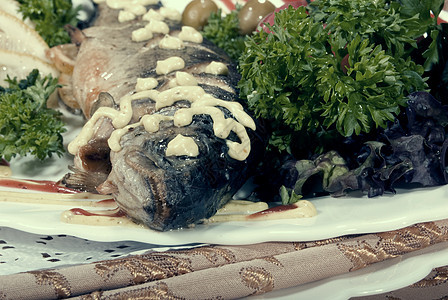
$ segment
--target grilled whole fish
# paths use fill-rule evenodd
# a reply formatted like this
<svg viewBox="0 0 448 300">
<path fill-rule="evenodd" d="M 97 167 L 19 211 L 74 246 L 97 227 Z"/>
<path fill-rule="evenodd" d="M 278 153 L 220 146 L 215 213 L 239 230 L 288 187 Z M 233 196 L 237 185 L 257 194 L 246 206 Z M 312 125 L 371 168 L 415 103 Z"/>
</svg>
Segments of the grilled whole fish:
<svg viewBox="0 0 448 300">
<path fill-rule="evenodd" d="M 182 28 L 177 15 L 156 5 L 146 7 L 156 22 L 138 16 L 132 20 L 119 23 L 116 18 L 128 8 L 112 9 L 103 3 L 98 6 L 99 16 L 95 24 L 81 32 L 72 28 L 72 39 L 79 47 L 72 75 L 72 87 L 73 95 L 88 120 L 81 133 L 69 146 L 69 150 L 75 157 L 73 173 L 67 175 L 64 181 L 68 186 L 88 190 L 94 188 L 100 193 L 113 195 L 120 208 L 130 217 L 156 230 L 166 230 L 187 227 L 213 215 L 242 185 L 259 160 L 265 147 L 266 135 L 262 128 L 239 104 L 236 86 L 239 78 L 235 65 L 222 50 L 200 36 L 189 28 Z M 149 26 L 152 38 L 142 40 L 136 34 Z"/>
</svg>

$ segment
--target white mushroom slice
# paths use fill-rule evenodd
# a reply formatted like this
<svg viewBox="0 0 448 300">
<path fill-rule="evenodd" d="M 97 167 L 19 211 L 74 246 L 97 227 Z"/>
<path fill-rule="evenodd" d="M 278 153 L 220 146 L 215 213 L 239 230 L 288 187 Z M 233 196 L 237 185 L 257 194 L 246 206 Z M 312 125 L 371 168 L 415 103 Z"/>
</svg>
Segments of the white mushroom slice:
<svg viewBox="0 0 448 300">
<path fill-rule="evenodd" d="M 39 58 L 32 55 L 21 53 L 0 49 L 0 85 L 4 85 L 4 81 L 7 77 L 8 74 L 11 78 L 16 77 L 19 79 L 23 79 L 34 69 L 38 69 L 42 76 L 50 74 L 54 77 L 58 77 L 59 73 L 57 69 L 52 65 L 44 61 Z"/>
<path fill-rule="evenodd" d="M 16 52 L 25 53 L 33 55 L 44 61 L 50 62 L 46 57 L 46 52 L 49 48 L 47 44 L 35 30 L 28 26 L 22 21 L 16 17 L 0 10 L 0 47 L 3 49 Z"/>
<path fill-rule="evenodd" d="M 35 26 L 34 23 L 29 20 L 30 19 L 23 20 L 23 16 L 19 9 L 20 6 L 18 2 L 14 0 L 2 0 L 2 5 L 1 3 L 0 10 L 1 10 L 11 15 L 12 15 L 21 20 L 28 26 L 32 28 L 36 27 Z"/>
</svg>

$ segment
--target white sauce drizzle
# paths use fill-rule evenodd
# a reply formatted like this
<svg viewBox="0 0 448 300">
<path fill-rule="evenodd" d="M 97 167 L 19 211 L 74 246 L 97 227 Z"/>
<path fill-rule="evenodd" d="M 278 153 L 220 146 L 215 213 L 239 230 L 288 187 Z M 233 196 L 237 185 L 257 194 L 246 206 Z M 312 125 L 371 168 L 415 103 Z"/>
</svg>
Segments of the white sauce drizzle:
<svg viewBox="0 0 448 300">
<path fill-rule="evenodd" d="M 196 143 L 192 137 L 187 137 L 180 134 L 177 135 L 177 136 L 168 143 L 166 151 L 166 156 L 184 156 L 195 157 L 199 155 L 199 149 Z"/>
<path fill-rule="evenodd" d="M 115 9 L 123 9 L 127 7 L 134 6 L 138 5 L 141 6 L 153 5 L 158 3 L 158 0 L 105 0 L 107 1 L 101 0 L 94 0 L 95 3 L 99 3 L 106 2 L 106 3 L 110 8 Z"/>
<path fill-rule="evenodd" d="M 147 12 L 146 7 L 140 4 L 135 4 L 137 5 L 129 5 L 124 8 L 124 10 L 132 13 L 137 16 L 141 16 L 145 14 Z"/>
<path fill-rule="evenodd" d="M 178 71 L 175 73 L 175 77 L 169 82 L 169 87 L 172 88 L 178 86 L 196 86 L 199 84 L 198 83 L 195 77 L 187 72 Z"/>
<path fill-rule="evenodd" d="M 226 142 L 229 148 L 228 155 L 237 160 L 242 160 L 246 159 L 250 152 L 250 139 L 245 128 L 246 127 L 256 130 L 256 126 L 252 118 L 246 113 L 238 102 L 231 102 L 218 99 L 207 93 L 199 86 L 178 86 L 162 92 L 155 90 L 142 91 L 132 95 L 124 96 L 120 101 L 120 110 L 104 107 L 99 108 L 83 128 L 80 134 L 69 144 L 68 149 L 70 153 L 75 154 L 82 145 L 86 144 L 93 134 L 94 129 L 94 125 L 99 118 L 106 117 L 111 119 L 113 125 L 116 129 L 112 134 L 108 141 L 110 147 L 112 151 L 120 151 L 121 149 L 119 142 L 122 136 L 132 128 L 143 125 L 148 132 L 154 132 L 159 130 L 159 125 L 161 121 L 173 121 L 175 126 L 179 127 L 188 126 L 192 121 L 194 115 L 206 114 L 212 118 L 214 134 L 220 138 L 227 139 L 232 131 L 237 135 L 241 143 L 228 140 Z M 146 98 L 147 97 L 156 101 L 156 110 L 172 105 L 177 101 L 185 100 L 191 102 L 191 107 L 177 110 L 173 116 L 165 116 L 157 114 L 147 115 L 143 116 L 139 122 L 128 125 L 132 117 L 132 101 L 138 99 Z M 224 107 L 230 111 L 235 118 L 225 118 L 223 111 L 216 106 Z"/>
<path fill-rule="evenodd" d="M 137 78 L 136 91 L 138 92 L 147 90 L 151 90 L 157 87 L 158 83 L 158 81 L 154 78 Z"/>
<path fill-rule="evenodd" d="M 157 33 L 168 34 L 170 30 L 168 25 L 165 22 L 156 20 L 150 20 L 150 22 L 144 27 L 148 30 L 152 31 L 153 33 Z"/>
<path fill-rule="evenodd" d="M 166 107 L 173 105 L 176 101 L 185 100 L 190 102 L 194 102 L 200 98 L 205 95 L 205 91 L 201 87 L 197 86 L 178 86 L 173 88 L 166 90 L 160 93 L 157 97 L 156 104 L 156 110 L 160 110 L 161 108 Z"/>
<path fill-rule="evenodd" d="M 175 21 L 181 21 L 182 17 L 179 11 L 176 9 L 166 7 L 162 7 L 159 9 L 159 13 L 165 18 Z"/>
<path fill-rule="evenodd" d="M 222 208 L 224 208 L 228 205 L 235 206 L 231 212 L 223 212 L 222 213 L 220 209 L 215 215 L 208 219 L 204 220 L 205 224 L 220 222 L 239 221 L 260 221 L 271 220 L 288 219 L 309 218 L 313 217 L 317 215 L 317 211 L 314 205 L 309 201 L 305 200 L 301 200 L 295 203 L 294 207 L 286 210 L 282 210 L 274 211 L 252 217 L 253 215 L 244 212 L 241 210 L 244 210 L 246 205 L 250 206 L 251 204 L 237 203 L 231 203 L 235 200 L 229 202 Z M 257 205 L 259 203 L 262 208 L 263 203 L 267 205 L 266 203 L 262 202 L 256 202 L 252 204 L 253 205 Z M 257 212 L 260 213 L 266 209 L 261 209 Z M 241 202 L 247 202 L 246 200 Z M 241 211 L 238 211 L 239 208 Z"/>
<path fill-rule="evenodd" d="M 213 61 L 208 65 L 206 66 L 205 71 L 207 73 L 215 75 L 228 75 L 229 71 L 227 67 L 224 63 L 220 62 Z"/>
<path fill-rule="evenodd" d="M 167 34 L 166 34 L 163 39 L 160 40 L 158 46 L 163 49 L 181 49 L 185 48 L 184 44 L 182 40 L 176 37 L 171 36 Z"/>
<path fill-rule="evenodd" d="M 161 121 L 172 121 L 174 118 L 171 116 L 167 116 L 156 114 L 152 114 L 154 115 L 146 115 L 142 117 L 141 122 L 147 132 L 156 132 L 159 130 Z"/>
<path fill-rule="evenodd" d="M 11 166 L 0 165 L 0 177 L 10 177 L 12 175 L 12 171 L 10 167 Z"/>
<path fill-rule="evenodd" d="M 137 16 L 133 13 L 129 11 L 123 10 L 122 9 L 119 13 L 118 17 L 118 21 L 121 23 L 127 22 L 135 19 L 136 17 Z"/>
<path fill-rule="evenodd" d="M 164 20 L 164 16 L 155 10 L 153 9 L 149 9 L 146 14 L 145 13 L 142 17 L 142 20 L 146 21 L 155 20 L 162 21 Z"/>
<path fill-rule="evenodd" d="M 255 202 L 244 200 L 240 200 L 232 199 L 217 211 L 216 215 L 227 215 L 244 214 L 246 215 L 261 211 L 269 208 L 268 204 L 265 202 Z"/>
<path fill-rule="evenodd" d="M 156 73 L 159 75 L 165 75 L 173 71 L 180 70 L 184 68 L 185 68 L 185 64 L 184 60 L 180 57 L 176 56 L 172 56 L 164 60 L 158 61 L 157 62 L 156 69 Z"/>
<path fill-rule="evenodd" d="M 130 0 L 131 2 L 135 2 L 141 5 L 145 6 L 158 4 L 159 2 L 159 0 Z"/>
<path fill-rule="evenodd" d="M 197 43 L 202 43 L 203 41 L 203 37 L 201 33 L 199 32 L 194 28 L 190 26 L 182 26 L 181 32 L 178 35 L 178 37 L 184 41 L 187 41 Z"/>
<path fill-rule="evenodd" d="M 153 37 L 153 35 L 152 31 L 145 28 L 140 28 L 133 31 L 131 37 L 132 41 L 137 42 L 147 41 Z"/>
<path fill-rule="evenodd" d="M 106 0 L 106 2 L 107 6 L 113 9 L 121 9 L 128 5 L 130 1 L 114 0 Z"/>
<path fill-rule="evenodd" d="M 212 118 L 214 134 L 219 138 L 227 139 L 232 131 L 239 137 L 240 143 L 229 140 L 225 140 L 229 148 L 228 155 L 237 160 L 245 160 L 250 152 L 250 139 L 245 128 L 256 129 L 255 123 L 239 103 L 218 99 L 207 93 L 199 86 L 194 76 L 185 72 L 176 71 L 175 78 L 169 82 L 169 89 L 162 92 L 155 90 L 159 82 L 153 78 L 137 78 L 136 94 L 124 96 L 120 100 L 120 111 L 106 107 L 99 108 L 83 128 L 81 132 L 68 146 L 68 151 L 75 156 L 80 147 L 88 143 L 93 134 L 96 122 L 101 118 L 110 118 L 115 129 L 107 142 L 112 151 L 121 151 L 120 138 L 132 128 L 143 125 L 146 131 L 155 132 L 159 130 L 161 121 L 172 121 L 176 127 L 187 126 L 192 123 L 194 115 L 208 115 Z M 180 14 L 175 10 L 161 8 L 158 12 L 152 9 L 147 12 L 138 7 L 130 8 L 131 3 L 135 6 L 153 4 L 151 0 L 133 0 L 129 1 L 107 0 L 107 4 L 112 8 L 119 9 L 125 9 L 123 16 L 126 12 L 141 15 L 150 22 L 145 27 L 132 31 L 132 40 L 138 42 L 153 38 L 153 32 L 166 34 L 159 44 L 159 48 L 172 49 L 182 49 L 184 46 L 182 41 L 187 41 L 199 43 L 203 41 L 202 36 L 197 30 L 189 26 L 183 26 L 177 38 L 169 35 L 169 26 L 161 20 L 165 18 L 176 20 L 180 19 Z M 158 114 L 144 115 L 138 123 L 128 124 L 132 118 L 132 100 L 150 98 L 156 102 L 156 110 L 172 105 L 176 102 L 184 100 L 191 103 L 190 108 L 182 108 L 177 110 L 173 116 L 166 116 Z M 166 155 L 180 155 L 197 156 L 199 152 L 198 147 L 192 138 L 179 135 L 168 144 Z M 157 62 L 156 71 L 157 75 L 166 75 L 174 71 L 185 68 L 185 61 L 180 57 L 174 56 Z M 225 64 L 218 62 L 212 62 L 206 67 L 205 72 L 217 75 L 228 74 L 228 69 Z M 230 111 L 234 118 L 226 118 L 223 111 L 217 107 L 223 107 Z"/>
</svg>

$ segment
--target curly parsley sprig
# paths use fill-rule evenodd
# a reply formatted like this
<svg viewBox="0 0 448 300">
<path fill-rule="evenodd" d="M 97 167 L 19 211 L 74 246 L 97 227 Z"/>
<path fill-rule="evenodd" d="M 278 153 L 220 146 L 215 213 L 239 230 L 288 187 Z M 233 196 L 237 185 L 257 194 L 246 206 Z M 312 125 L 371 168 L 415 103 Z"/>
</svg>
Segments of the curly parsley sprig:
<svg viewBox="0 0 448 300">
<path fill-rule="evenodd" d="M 378 127 L 385 127 L 388 121 L 394 120 L 405 104 L 407 95 L 412 92 L 427 89 L 426 79 L 422 78 L 424 68 L 411 60 L 410 54 L 416 46 L 416 39 L 426 31 L 431 21 L 423 24 L 417 15 L 400 15 L 400 5 L 384 0 L 380 1 L 358 0 L 315 0 L 308 8 L 302 7 L 295 9 L 291 7 L 276 14 L 274 26 L 268 26 L 272 33 L 261 32 L 248 38 L 246 42 L 246 49 L 240 59 L 240 68 L 242 79 L 239 84 L 240 93 L 257 115 L 281 125 L 281 133 L 272 135 L 277 139 L 273 143 L 280 149 L 288 149 L 291 135 L 301 132 L 317 137 L 321 131 L 334 130 L 344 137 L 366 133 Z M 284 134 L 286 126 L 291 131 L 290 136 Z M 277 138 L 284 136 L 284 145 Z"/>
<path fill-rule="evenodd" d="M 77 15 L 80 8 L 73 8 L 71 0 L 17 0 L 20 4 L 19 11 L 22 13 L 24 18 L 29 18 L 35 25 L 36 30 L 48 44 L 51 47 L 61 44 L 70 43 L 70 38 L 64 27 L 65 25 L 69 24 L 75 27 L 78 24 Z"/>
<path fill-rule="evenodd" d="M 239 33 L 239 24 L 238 13 L 242 6 L 237 3 L 236 9 L 225 15 L 223 15 L 220 9 L 215 13 L 211 14 L 206 25 L 204 27 L 202 32 L 203 36 L 214 43 L 220 48 L 224 50 L 233 60 L 238 60 L 245 48 L 244 42 L 246 37 Z"/>
<path fill-rule="evenodd" d="M 61 118 L 61 113 L 53 109 L 47 108 L 47 100 L 57 87 L 57 80 L 50 75 L 44 78 L 40 76 L 38 70 L 34 70 L 24 79 L 19 81 L 15 78 L 6 80 L 10 86 L 6 88 L 0 87 L 0 157 L 8 161 L 17 156 L 24 156 L 30 154 L 42 160 L 55 154 L 61 156 L 65 151 L 62 143 L 63 139 L 61 133 L 65 132 L 64 124 Z"/>
</svg>

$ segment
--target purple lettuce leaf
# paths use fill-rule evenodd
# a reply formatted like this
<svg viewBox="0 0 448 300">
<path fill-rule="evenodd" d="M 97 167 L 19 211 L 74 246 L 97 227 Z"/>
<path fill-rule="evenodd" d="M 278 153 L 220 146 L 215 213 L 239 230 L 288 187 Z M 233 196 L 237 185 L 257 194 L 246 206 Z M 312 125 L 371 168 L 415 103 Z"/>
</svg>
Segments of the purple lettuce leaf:
<svg viewBox="0 0 448 300">
<path fill-rule="evenodd" d="M 395 186 L 405 184 L 416 184 L 422 186 L 434 186 L 448 183 L 447 166 L 448 161 L 447 154 L 448 144 L 447 139 L 448 109 L 427 92 L 416 92 L 408 96 L 408 105 L 406 109 L 406 118 L 402 120 L 396 120 L 385 129 L 378 131 L 377 140 L 364 142 L 364 147 L 360 146 L 361 151 L 356 153 L 358 162 L 357 166 L 349 168 L 345 158 L 335 151 L 331 151 L 321 155 L 313 160 L 298 160 L 294 166 L 297 171 L 297 179 L 293 189 L 295 193 L 304 196 L 322 190 L 336 197 L 345 195 L 349 190 L 361 190 L 371 197 L 379 196 L 387 192 L 395 193 Z M 321 184 L 316 186 L 316 177 Z M 354 161 L 353 157 L 347 159 Z"/>
</svg>

